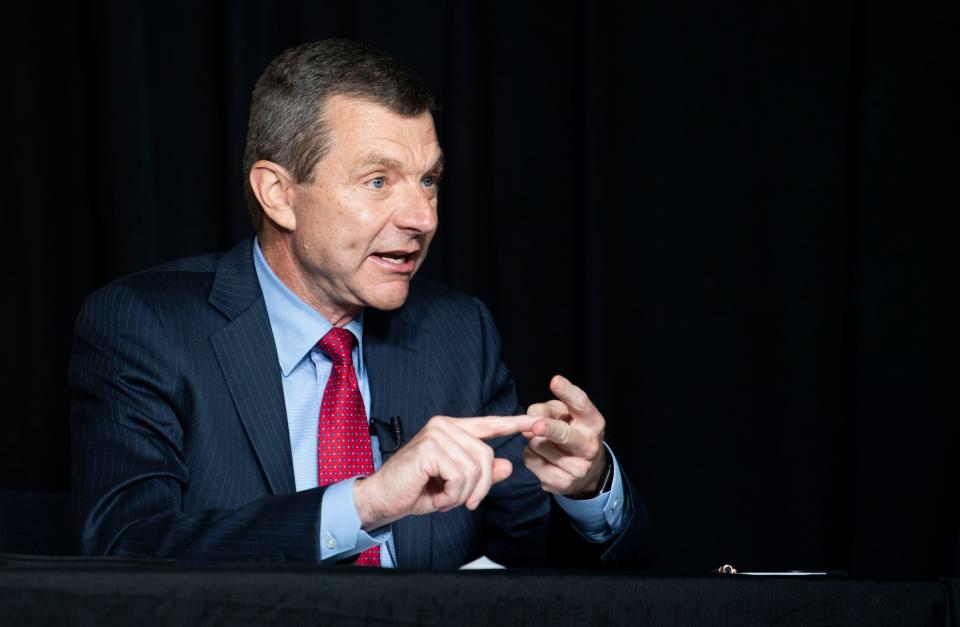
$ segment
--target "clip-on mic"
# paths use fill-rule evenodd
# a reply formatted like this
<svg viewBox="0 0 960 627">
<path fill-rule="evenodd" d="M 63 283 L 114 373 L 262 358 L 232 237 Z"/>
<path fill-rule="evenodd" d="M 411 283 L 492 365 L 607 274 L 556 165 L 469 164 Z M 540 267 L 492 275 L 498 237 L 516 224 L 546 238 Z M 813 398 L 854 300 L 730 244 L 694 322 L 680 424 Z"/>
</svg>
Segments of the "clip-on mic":
<svg viewBox="0 0 960 627">
<path fill-rule="evenodd" d="M 379 445 L 381 452 L 384 456 L 384 462 L 386 456 L 398 450 L 402 444 L 403 434 L 401 416 L 391 416 L 388 421 L 371 416 L 369 426 L 370 434 L 378 437 Z M 393 447 L 388 447 L 386 443 L 388 437 L 393 443 Z"/>
</svg>

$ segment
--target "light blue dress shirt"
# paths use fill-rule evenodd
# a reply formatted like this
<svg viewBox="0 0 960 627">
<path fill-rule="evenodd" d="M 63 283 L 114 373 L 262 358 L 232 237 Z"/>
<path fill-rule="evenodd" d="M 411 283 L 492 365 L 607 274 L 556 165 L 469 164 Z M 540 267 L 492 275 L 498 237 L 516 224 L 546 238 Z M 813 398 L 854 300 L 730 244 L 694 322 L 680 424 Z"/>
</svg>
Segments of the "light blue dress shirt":
<svg viewBox="0 0 960 627">
<path fill-rule="evenodd" d="M 317 449 L 318 416 L 323 392 L 332 369 L 332 361 L 315 345 L 332 327 L 331 323 L 287 288 L 273 272 L 262 255 L 258 238 L 254 239 L 253 249 L 256 273 L 262 290 L 278 353 L 297 492 L 318 486 Z M 382 567 L 395 567 L 396 559 L 391 526 L 367 532 L 361 529 L 353 495 L 354 477 L 329 485 L 324 493 L 321 506 L 319 558 L 323 561 L 343 559 L 379 544 Z M 615 472 L 611 490 L 593 499 L 575 500 L 560 496 L 555 497 L 580 534 L 592 542 L 603 542 L 619 531 L 623 520 L 623 488 L 619 465 L 611 452 Z M 369 421 L 370 394 L 369 381 L 363 360 L 363 314 L 345 326 L 358 340 L 352 354 L 354 367 Z M 372 449 L 375 468 L 380 469 L 381 457 L 377 438 L 372 436 Z"/>
</svg>

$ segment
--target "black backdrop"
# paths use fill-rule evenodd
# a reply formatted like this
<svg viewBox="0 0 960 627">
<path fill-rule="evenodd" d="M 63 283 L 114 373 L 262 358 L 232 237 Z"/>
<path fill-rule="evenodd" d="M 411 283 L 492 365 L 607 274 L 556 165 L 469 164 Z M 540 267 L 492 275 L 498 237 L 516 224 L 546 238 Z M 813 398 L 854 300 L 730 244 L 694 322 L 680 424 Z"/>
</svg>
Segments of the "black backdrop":
<svg viewBox="0 0 960 627">
<path fill-rule="evenodd" d="M 242 201 L 241 154 L 251 85 L 270 59 L 286 46 L 333 35 L 355 38 L 385 48 L 424 76 L 441 106 L 436 119 L 449 168 L 441 198 L 441 229 L 423 272 L 485 299 L 497 318 L 523 403 L 544 399 L 549 375 L 562 371 L 587 390 L 608 418 L 609 439 L 652 510 L 657 537 L 651 568 L 696 573 L 726 562 L 752 569 L 825 568 L 890 575 L 957 574 L 958 552 L 957 301 L 957 104 L 958 12 L 955 3 L 760 2 L 692 3 L 655 0 L 614 7 L 600 3 L 422 2 L 117 2 L 15 3 L 4 12 L 3 197 L 6 327 L 0 481 L 4 490 L 66 491 L 69 483 L 66 371 L 73 318 L 88 292 L 116 277 L 179 256 L 227 247 L 250 230 Z"/>
</svg>

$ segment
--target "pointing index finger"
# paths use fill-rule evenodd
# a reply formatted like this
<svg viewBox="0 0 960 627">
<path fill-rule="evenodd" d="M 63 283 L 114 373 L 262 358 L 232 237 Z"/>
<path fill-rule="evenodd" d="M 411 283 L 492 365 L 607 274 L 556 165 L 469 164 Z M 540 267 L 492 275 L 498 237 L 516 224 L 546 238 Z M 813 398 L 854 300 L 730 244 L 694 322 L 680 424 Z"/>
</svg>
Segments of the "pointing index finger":
<svg viewBox="0 0 960 627">
<path fill-rule="evenodd" d="M 531 431 L 535 423 L 543 418 L 536 416 L 519 415 L 521 416 L 492 416 L 456 419 L 454 424 L 474 437 L 481 439 L 488 439 L 501 436 L 507 436 L 526 431 Z"/>
</svg>

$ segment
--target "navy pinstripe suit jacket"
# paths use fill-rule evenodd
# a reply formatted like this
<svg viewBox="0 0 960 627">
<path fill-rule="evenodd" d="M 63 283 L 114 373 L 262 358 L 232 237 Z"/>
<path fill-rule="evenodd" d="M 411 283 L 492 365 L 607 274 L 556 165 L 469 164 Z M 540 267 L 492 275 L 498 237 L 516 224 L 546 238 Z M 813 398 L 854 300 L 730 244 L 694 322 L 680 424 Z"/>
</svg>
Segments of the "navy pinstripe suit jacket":
<svg viewBox="0 0 960 627">
<path fill-rule="evenodd" d="M 277 353 L 252 258 L 252 239 L 246 239 L 227 253 L 190 258 L 126 277 L 92 294 L 78 316 L 70 366 L 73 506 L 84 554 L 142 555 L 186 561 L 317 561 L 322 487 L 296 493 Z M 413 435 L 432 416 L 508 415 L 520 412 L 511 378 L 499 358 L 499 338 L 487 309 L 477 300 L 418 277 L 404 306 L 393 312 L 367 311 L 364 333 L 364 357 L 369 374 L 373 417 L 402 416 L 406 433 Z M 522 463 L 523 437 L 492 440 L 498 456 L 510 458 L 516 470 L 510 478 L 494 486 L 481 508 L 409 517 L 393 523 L 399 567 L 416 569 L 452 569 L 482 554 L 507 564 L 539 564 L 569 548 L 549 549 L 552 500 Z M 626 485 L 632 510 L 626 532 L 592 552 L 610 562 L 631 562 L 647 519 L 641 504 Z"/>
</svg>

